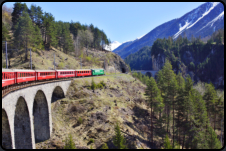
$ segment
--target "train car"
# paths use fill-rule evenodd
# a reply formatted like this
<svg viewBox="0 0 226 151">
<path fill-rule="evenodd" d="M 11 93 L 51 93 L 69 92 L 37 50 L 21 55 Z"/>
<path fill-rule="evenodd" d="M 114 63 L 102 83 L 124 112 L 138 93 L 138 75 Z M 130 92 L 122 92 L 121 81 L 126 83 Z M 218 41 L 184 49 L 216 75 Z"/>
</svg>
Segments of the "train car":
<svg viewBox="0 0 226 151">
<path fill-rule="evenodd" d="M 105 73 L 104 74 L 104 69 L 90 69 L 92 70 L 92 74 L 93 76 L 98 75 L 104 75 Z"/>
<path fill-rule="evenodd" d="M 56 77 L 59 78 L 66 78 L 75 77 L 75 70 L 56 70 Z"/>
<path fill-rule="evenodd" d="M 15 69 L 17 70 L 12 70 L 16 72 L 15 73 L 16 83 L 20 83 L 32 81 L 35 81 L 35 70 L 19 70 Z"/>
<path fill-rule="evenodd" d="M 36 77 L 36 80 L 43 80 L 56 79 L 56 71 L 54 70 L 35 70 L 36 74 L 35 73 Z"/>
<path fill-rule="evenodd" d="M 92 74 L 91 69 L 79 69 L 75 70 L 75 77 L 80 77 L 87 76 L 91 76 Z"/>
<path fill-rule="evenodd" d="M 13 70 L 9 69 L 2 69 L 2 88 L 8 86 L 15 84 L 16 80 L 15 82 L 15 72 Z"/>
</svg>

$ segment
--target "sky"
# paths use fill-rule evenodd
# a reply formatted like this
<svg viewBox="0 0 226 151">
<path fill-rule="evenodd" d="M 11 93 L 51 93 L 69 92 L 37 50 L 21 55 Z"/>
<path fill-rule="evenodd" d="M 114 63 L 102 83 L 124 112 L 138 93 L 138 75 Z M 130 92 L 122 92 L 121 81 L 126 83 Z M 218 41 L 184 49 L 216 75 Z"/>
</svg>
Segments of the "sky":
<svg viewBox="0 0 226 151">
<path fill-rule="evenodd" d="M 112 42 L 117 41 L 121 43 L 128 41 L 133 40 L 142 36 L 148 33 L 155 28 L 160 25 L 173 19 L 179 18 L 206 2 L 25 2 L 29 9 L 32 3 L 42 8 L 43 12 L 51 13 L 55 17 L 55 21 L 71 22 L 71 21 L 89 25 L 92 24 L 100 29 L 104 31 L 107 36 Z M 13 7 L 14 2 L 6 2 L 2 5 L 6 5 L 8 7 Z"/>
</svg>

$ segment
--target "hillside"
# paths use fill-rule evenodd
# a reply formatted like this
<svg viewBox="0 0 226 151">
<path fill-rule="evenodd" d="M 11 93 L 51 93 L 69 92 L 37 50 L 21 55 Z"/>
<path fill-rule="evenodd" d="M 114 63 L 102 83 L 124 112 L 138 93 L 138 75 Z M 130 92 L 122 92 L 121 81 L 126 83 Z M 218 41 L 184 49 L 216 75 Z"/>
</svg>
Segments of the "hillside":
<svg viewBox="0 0 226 151">
<path fill-rule="evenodd" d="M 157 38 L 164 38 L 173 37 L 173 39 L 178 39 L 179 35 L 184 36 L 185 34 L 188 39 L 191 39 L 192 36 L 197 37 L 206 38 L 219 29 L 225 28 L 224 27 L 224 6 L 222 3 L 218 2 L 208 2 L 191 11 L 185 14 L 181 17 L 176 19 L 171 20 L 160 25 L 152 30 L 144 36 L 141 38 L 125 45 L 124 46 L 126 47 L 119 48 L 119 47 L 112 52 L 114 52 L 122 57 L 123 59 L 127 57 L 129 54 L 137 52 L 140 49 L 145 46 L 152 46 L 152 45 Z"/>
<path fill-rule="evenodd" d="M 80 60 L 82 63 L 82 67 L 83 69 L 100 68 L 104 68 L 108 73 L 112 73 L 115 72 L 115 68 L 116 68 L 116 72 L 128 72 L 129 70 L 127 66 L 123 60 L 117 55 L 109 51 L 93 50 L 88 49 L 88 57 L 86 52 L 86 48 L 83 48 L 79 57 L 74 57 L 74 53 L 66 54 L 58 49 L 52 47 L 48 50 L 33 49 L 32 54 L 32 65 L 33 69 L 41 69 L 43 70 L 54 69 L 54 55 L 55 53 L 55 57 L 56 69 L 79 69 L 81 68 L 80 64 Z M 18 50 L 20 51 L 12 51 L 8 53 L 10 64 L 9 68 L 12 69 L 30 69 L 30 54 L 28 57 L 28 61 L 24 61 L 24 56 L 25 54 L 23 50 Z M 3 66 L 5 66 L 5 53 L 3 53 L 3 57 L 2 62 L 3 62 Z M 81 57 L 82 59 L 79 58 Z"/>
<path fill-rule="evenodd" d="M 66 98 L 59 99 L 52 104 L 53 133 L 50 139 L 36 144 L 36 148 L 45 148 L 50 149 L 56 148 L 61 150 L 64 146 L 64 141 L 69 133 L 72 134 L 76 147 L 85 149 L 94 148 L 100 148 L 106 142 L 109 148 L 114 148 L 112 141 L 112 137 L 115 135 L 114 130 L 115 122 L 118 121 L 124 136 L 126 137 L 128 148 L 150 148 L 149 135 L 150 119 L 150 110 L 146 104 L 144 94 L 146 86 L 139 81 L 135 79 L 130 75 L 123 74 L 119 74 L 115 75 L 100 77 L 95 77 L 93 78 L 96 84 L 103 80 L 106 85 L 103 89 L 97 89 L 94 91 L 88 88 L 91 84 L 92 77 L 81 79 L 75 79 L 71 84 L 67 92 Z M 155 137 L 155 141 L 159 143 L 162 141 L 157 141 L 158 137 Z M 94 143 L 89 141 L 93 138 Z"/>
</svg>

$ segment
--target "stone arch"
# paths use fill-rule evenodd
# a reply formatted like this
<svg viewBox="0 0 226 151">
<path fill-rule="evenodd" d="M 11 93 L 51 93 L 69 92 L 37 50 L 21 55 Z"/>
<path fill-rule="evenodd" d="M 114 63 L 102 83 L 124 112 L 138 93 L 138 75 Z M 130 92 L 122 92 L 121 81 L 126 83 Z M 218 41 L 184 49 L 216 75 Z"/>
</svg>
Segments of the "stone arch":
<svg viewBox="0 0 226 151">
<path fill-rule="evenodd" d="M 15 144 L 15 148 L 18 149 L 32 149 L 32 142 L 31 129 L 29 113 L 27 105 L 24 98 L 22 97 L 20 97 L 17 102 L 16 107 L 14 121 L 14 128 Z"/>
<path fill-rule="evenodd" d="M 8 117 L 4 109 L 2 109 L 2 147 L 6 149 L 12 149 L 12 144 L 11 133 L 9 123 Z"/>
<path fill-rule="evenodd" d="M 38 90 L 35 96 L 33 106 L 33 112 L 34 126 L 34 130 L 35 142 L 37 143 L 46 140 L 50 138 L 50 134 L 49 117 L 49 113 L 47 100 L 45 95 L 42 90 Z"/>
<path fill-rule="evenodd" d="M 65 97 L 63 89 L 59 86 L 58 86 L 56 87 L 55 87 L 52 94 L 51 103 L 52 103 L 58 100 L 59 99 L 64 98 Z"/>
<path fill-rule="evenodd" d="M 151 72 L 146 72 L 146 74 L 144 75 L 151 77 L 153 76 Z"/>
</svg>

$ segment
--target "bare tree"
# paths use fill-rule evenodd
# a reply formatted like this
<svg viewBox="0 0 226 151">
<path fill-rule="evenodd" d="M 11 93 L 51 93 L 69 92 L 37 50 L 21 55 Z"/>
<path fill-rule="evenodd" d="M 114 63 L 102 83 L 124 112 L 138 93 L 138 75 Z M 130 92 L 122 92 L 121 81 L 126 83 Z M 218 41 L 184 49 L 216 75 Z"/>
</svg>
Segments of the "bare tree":
<svg viewBox="0 0 226 151">
<path fill-rule="evenodd" d="M 80 42 L 81 45 L 86 47 L 86 52 L 88 57 L 88 48 L 91 44 L 93 40 L 93 36 L 92 32 L 91 32 L 88 30 L 83 31 L 85 30 L 79 30 L 78 32 L 78 36 L 81 38 L 79 38 Z"/>
</svg>

